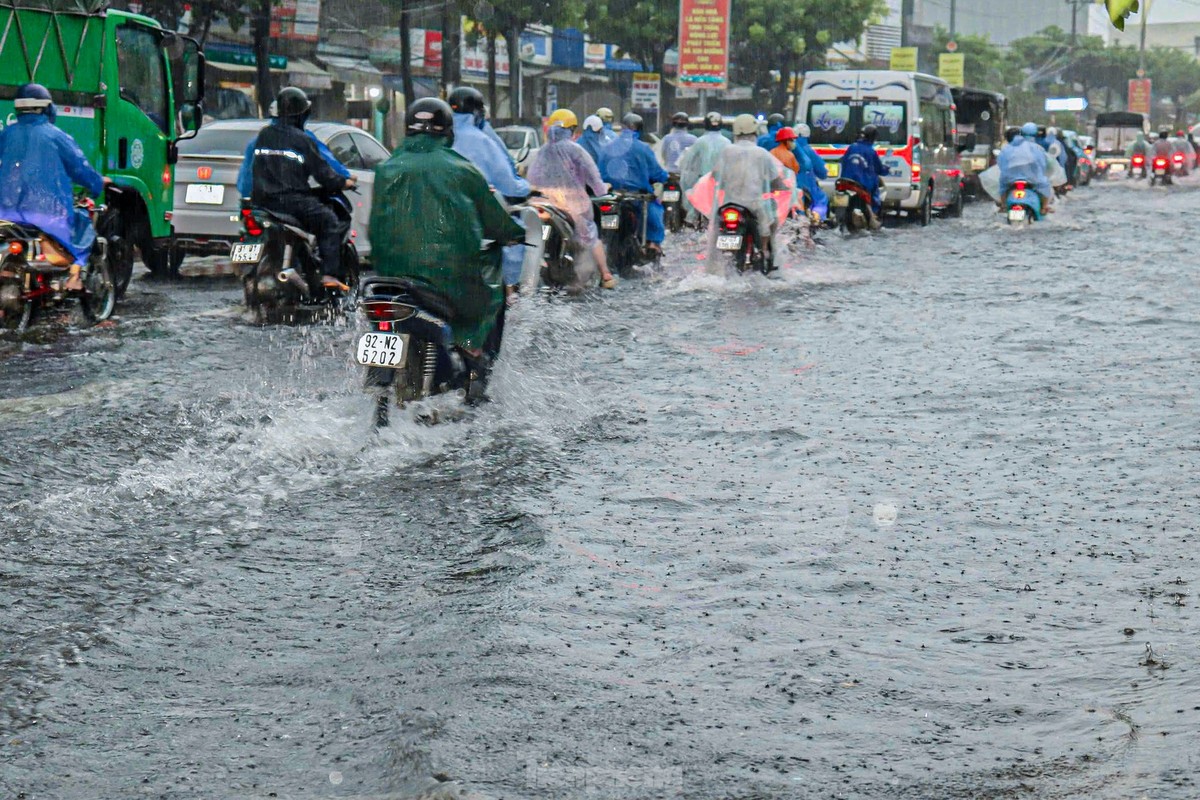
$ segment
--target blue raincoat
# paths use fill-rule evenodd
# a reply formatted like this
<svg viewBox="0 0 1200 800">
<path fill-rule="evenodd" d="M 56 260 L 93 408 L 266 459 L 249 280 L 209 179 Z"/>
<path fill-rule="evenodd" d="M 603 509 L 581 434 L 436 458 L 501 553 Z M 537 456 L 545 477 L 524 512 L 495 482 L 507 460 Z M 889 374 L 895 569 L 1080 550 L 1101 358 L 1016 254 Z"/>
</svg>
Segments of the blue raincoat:
<svg viewBox="0 0 1200 800">
<path fill-rule="evenodd" d="M 474 115 L 469 113 L 454 113 L 454 150 L 476 166 L 491 186 L 507 198 L 526 198 L 531 192 L 530 184 L 515 173 L 508 151 L 494 130 L 490 135 L 477 126 Z M 513 245 L 503 249 L 503 280 L 508 285 L 514 285 L 520 282 L 524 258 L 524 245 Z"/>
<path fill-rule="evenodd" d="M 652 193 L 654 184 L 668 180 L 669 175 L 659 163 L 651 148 L 640 140 L 634 131 L 626 129 L 618 138 L 602 147 L 599 165 L 602 177 L 616 189 L 639 192 Z M 662 202 L 655 200 L 650 203 L 647 221 L 647 241 L 661 243 L 665 237 Z"/>
<path fill-rule="evenodd" d="M 502 149 L 515 176 L 519 176 L 516 165 L 504 142 L 487 119 L 481 121 L 476 123 L 479 128 Z"/>
<path fill-rule="evenodd" d="M 887 166 L 883 163 L 873 145 L 861 139 L 851 144 L 841 161 L 841 177 L 857 182 L 869 191 L 874 199 L 871 210 L 878 215 L 883 201 L 880 195 L 881 178 L 890 174 Z"/>
<path fill-rule="evenodd" d="M 828 197 L 821 187 L 818 181 L 828 179 L 828 173 L 825 161 L 811 146 L 806 137 L 798 137 L 796 141 L 796 148 L 795 153 L 799 162 L 802 151 L 807 158 L 810 170 L 801 172 L 796 180 L 800 188 L 808 191 L 813 200 L 813 209 L 822 219 L 827 216 L 829 204 Z"/>
<path fill-rule="evenodd" d="M 758 146 L 765 149 L 770 150 L 774 149 L 777 145 L 776 138 L 778 131 L 782 129 L 783 124 L 778 124 L 769 126 L 766 133 L 759 137 L 757 141 Z"/>
<path fill-rule="evenodd" d="M 44 114 L 21 114 L 16 123 L 0 130 L 0 219 L 34 226 L 69 249 L 76 263 L 85 264 L 95 240 L 95 232 L 87 213 L 75 208 L 73 186 L 77 184 L 98 198 L 104 190 L 104 179 L 91 165 L 73 138 L 55 125 Z"/>
<path fill-rule="evenodd" d="M 237 187 L 241 197 L 248 198 L 252 196 L 253 188 L 253 171 L 254 153 L 257 142 L 257 135 L 247 145 L 237 179 Z M 324 143 L 320 141 L 311 130 L 304 131 L 314 142 L 320 155 L 339 176 L 345 179 L 350 179 L 351 173 L 335 156 Z M 275 124 L 274 120 L 271 124 Z"/>
<path fill-rule="evenodd" d="M 1001 199 L 1007 194 L 1007 189 L 1014 181 L 1022 180 L 1034 187 L 1038 194 L 1048 200 L 1052 198 L 1052 189 L 1046 174 L 1047 153 L 1036 143 L 1018 135 L 1002 149 L 998 157 L 998 164 L 1000 175 Z"/>
<path fill-rule="evenodd" d="M 602 138 L 602 132 L 594 131 L 590 129 L 585 129 L 581 135 L 577 142 L 592 158 L 598 166 L 600 157 L 600 151 L 605 143 Z"/>
<path fill-rule="evenodd" d="M 660 147 L 663 163 L 668 172 L 674 173 L 678 171 L 678 163 L 684 151 L 697 141 L 697 137 L 686 130 L 675 129 L 663 137 Z"/>
</svg>

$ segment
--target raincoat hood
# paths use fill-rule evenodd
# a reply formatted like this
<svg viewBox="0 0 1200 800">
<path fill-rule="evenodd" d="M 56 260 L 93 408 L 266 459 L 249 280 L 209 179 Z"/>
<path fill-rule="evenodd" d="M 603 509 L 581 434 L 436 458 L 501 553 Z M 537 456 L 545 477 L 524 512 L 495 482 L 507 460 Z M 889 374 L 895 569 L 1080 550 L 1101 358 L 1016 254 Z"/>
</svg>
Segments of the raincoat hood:
<svg viewBox="0 0 1200 800">
<path fill-rule="evenodd" d="M 549 129 L 548 134 L 548 138 L 551 143 L 555 143 L 566 140 L 570 140 L 573 136 L 573 130 L 560 126 L 554 126 Z"/>
</svg>

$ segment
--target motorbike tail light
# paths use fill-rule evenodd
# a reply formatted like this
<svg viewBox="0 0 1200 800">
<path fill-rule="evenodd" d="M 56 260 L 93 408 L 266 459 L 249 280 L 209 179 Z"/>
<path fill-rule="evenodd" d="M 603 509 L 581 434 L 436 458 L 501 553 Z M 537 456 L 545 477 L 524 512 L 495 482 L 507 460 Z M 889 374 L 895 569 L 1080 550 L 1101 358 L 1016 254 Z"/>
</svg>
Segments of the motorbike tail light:
<svg viewBox="0 0 1200 800">
<path fill-rule="evenodd" d="M 1177 153 L 1173 155 L 1173 160 L 1177 163 L 1183 163 L 1184 159 L 1184 155 L 1181 153 Z"/>
<path fill-rule="evenodd" d="M 726 230 L 736 230 L 740 223 L 741 219 L 740 212 L 735 209 L 726 209 L 722 214 L 722 221 Z"/>
<path fill-rule="evenodd" d="M 614 208 L 613 204 L 606 203 L 604 204 L 600 204 L 599 209 L 602 214 L 609 214 L 613 212 Z"/>
<path fill-rule="evenodd" d="M 11 255 L 20 255 L 24 250 L 24 244 L 19 241 L 11 241 L 8 245 L 8 250 Z"/>
<path fill-rule="evenodd" d="M 1027 183 L 1023 181 L 1016 181 L 1012 184 L 1015 191 L 1025 191 L 1027 187 Z"/>
<path fill-rule="evenodd" d="M 1166 167 L 1168 163 L 1167 158 L 1155 158 L 1154 163 L 1154 167 Z"/>
<path fill-rule="evenodd" d="M 256 237 L 263 235 L 263 229 L 254 216 L 251 208 L 242 208 L 241 211 L 242 220 L 248 234 Z"/>
<path fill-rule="evenodd" d="M 1144 157 L 1139 155 L 1133 157 L 1133 166 L 1140 167 L 1144 165 L 1145 161 Z"/>
<path fill-rule="evenodd" d="M 390 301 L 365 301 L 362 305 L 369 319 L 377 322 L 390 324 L 391 322 L 403 320 L 413 316 L 415 309 L 411 306 Z"/>
</svg>

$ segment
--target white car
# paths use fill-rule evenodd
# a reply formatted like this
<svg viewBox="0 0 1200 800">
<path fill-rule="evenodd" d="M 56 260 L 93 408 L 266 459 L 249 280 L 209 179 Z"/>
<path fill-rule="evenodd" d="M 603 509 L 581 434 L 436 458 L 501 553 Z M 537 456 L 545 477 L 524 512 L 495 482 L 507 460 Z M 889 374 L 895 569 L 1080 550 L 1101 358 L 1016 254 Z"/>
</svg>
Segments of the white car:
<svg viewBox="0 0 1200 800">
<path fill-rule="evenodd" d="M 496 129 L 496 133 L 500 136 L 520 173 L 524 174 L 542 144 L 542 135 L 539 129 L 527 126 L 505 126 Z"/>
<path fill-rule="evenodd" d="M 218 120 L 202 127 L 196 137 L 180 141 L 174 193 L 174 215 L 175 244 L 172 254 L 172 273 L 176 272 L 187 254 L 228 254 L 230 245 L 240 237 L 240 196 L 236 184 L 246 147 L 269 121 L 259 119 Z M 354 204 L 352 228 L 360 258 L 367 259 L 371 253 L 367 230 L 373 194 L 374 167 L 391 156 L 389 151 L 369 133 L 349 125 L 330 122 L 309 122 L 306 126 L 358 180 L 358 192 L 347 193 L 348 199 Z"/>
</svg>

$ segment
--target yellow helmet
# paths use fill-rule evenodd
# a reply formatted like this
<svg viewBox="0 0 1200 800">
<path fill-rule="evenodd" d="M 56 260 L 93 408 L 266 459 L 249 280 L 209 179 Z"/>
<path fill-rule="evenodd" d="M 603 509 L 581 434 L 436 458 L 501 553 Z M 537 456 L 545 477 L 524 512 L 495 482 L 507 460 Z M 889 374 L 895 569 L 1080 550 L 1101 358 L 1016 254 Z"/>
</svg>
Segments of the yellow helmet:
<svg viewBox="0 0 1200 800">
<path fill-rule="evenodd" d="M 569 109 L 562 108 L 555 111 L 550 115 L 547 121 L 548 127 L 553 127 L 557 125 L 568 129 L 578 127 L 578 120 L 576 115 Z"/>
<path fill-rule="evenodd" d="M 604 124 L 612 123 L 614 119 L 613 111 L 607 107 L 602 107 L 596 110 L 596 114 Z"/>
</svg>

